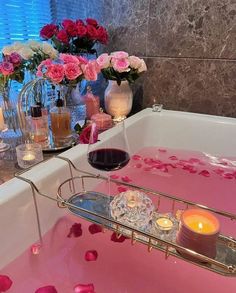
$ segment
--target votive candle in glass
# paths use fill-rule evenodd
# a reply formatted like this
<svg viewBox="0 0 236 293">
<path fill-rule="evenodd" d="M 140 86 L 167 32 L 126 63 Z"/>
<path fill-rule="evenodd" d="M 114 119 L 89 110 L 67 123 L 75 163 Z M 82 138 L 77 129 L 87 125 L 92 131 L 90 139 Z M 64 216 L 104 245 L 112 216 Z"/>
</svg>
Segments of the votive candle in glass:
<svg viewBox="0 0 236 293">
<path fill-rule="evenodd" d="M 25 143 L 27 144 L 22 144 L 17 146 L 16 148 L 17 160 L 19 167 L 26 169 L 30 167 L 43 160 L 43 157 L 42 148 L 40 144 L 32 143 Z"/>
</svg>

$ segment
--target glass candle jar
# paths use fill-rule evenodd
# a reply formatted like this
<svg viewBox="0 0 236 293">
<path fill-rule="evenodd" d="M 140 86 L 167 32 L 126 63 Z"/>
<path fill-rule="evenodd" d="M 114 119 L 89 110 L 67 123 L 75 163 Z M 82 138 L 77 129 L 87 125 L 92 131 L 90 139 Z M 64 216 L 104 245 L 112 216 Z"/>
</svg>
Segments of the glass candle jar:
<svg viewBox="0 0 236 293">
<path fill-rule="evenodd" d="M 42 148 L 40 144 L 30 143 L 26 144 L 22 144 L 17 146 L 16 148 L 17 160 L 19 167 L 26 169 L 32 166 L 41 161 L 43 161 L 43 157 Z"/>
</svg>

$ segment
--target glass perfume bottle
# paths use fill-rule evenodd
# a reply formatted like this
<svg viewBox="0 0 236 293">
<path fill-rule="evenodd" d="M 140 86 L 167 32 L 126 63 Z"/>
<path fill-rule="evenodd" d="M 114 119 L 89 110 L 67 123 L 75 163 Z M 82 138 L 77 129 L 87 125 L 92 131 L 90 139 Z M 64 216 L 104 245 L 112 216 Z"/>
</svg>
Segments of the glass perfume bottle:
<svg viewBox="0 0 236 293">
<path fill-rule="evenodd" d="M 31 106 L 30 111 L 31 115 L 30 122 L 30 128 L 31 128 L 30 132 L 30 136 L 33 141 L 40 144 L 43 147 L 47 146 L 49 142 L 48 139 L 48 122 L 42 114 L 42 110 L 40 106 L 38 105 L 33 105 L 35 106 Z"/>
<path fill-rule="evenodd" d="M 71 116 L 70 112 L 68 108 L 64 107 L 64 101 L 60 98 L 59 97 L 56 101 L 56 105 L 50 111 L 51 123 L 51 127 L 53 139 L 56 146 L 61 146 L 70 145 L 72 141 L 71 120 Z"/>
</svg>

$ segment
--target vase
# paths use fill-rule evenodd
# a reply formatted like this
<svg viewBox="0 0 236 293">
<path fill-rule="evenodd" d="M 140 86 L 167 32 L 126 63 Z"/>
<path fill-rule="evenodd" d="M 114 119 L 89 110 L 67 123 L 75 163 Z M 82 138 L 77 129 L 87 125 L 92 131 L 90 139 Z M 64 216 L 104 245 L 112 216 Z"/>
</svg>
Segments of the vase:
<svg viewBox="0 0 236 293">
<path fill-rule="evenodd" d="M 133 94 L 129 84 L 127 81 L 122 81 L 120 85 L 118 85 L 116 81 L 112 80 L 109 80 L 109 82 L 108 86 L 105 91 L 105 106 L 106 112 L 112 116 L 113 117 L 113 121 L 118 122 L 124 120 L 130 112 L 132 107 L 133 99 Z"/>
</svg>

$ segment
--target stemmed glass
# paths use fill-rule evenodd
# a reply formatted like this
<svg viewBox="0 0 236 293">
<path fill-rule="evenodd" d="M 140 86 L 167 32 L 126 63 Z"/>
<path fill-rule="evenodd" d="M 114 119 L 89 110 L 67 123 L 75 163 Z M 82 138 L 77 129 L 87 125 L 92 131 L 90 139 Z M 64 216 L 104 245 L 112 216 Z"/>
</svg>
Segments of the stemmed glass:
<svg viewBox="0 0 236 293">
<path fill-rule="evenodd" d="M 87 156 L 89 164 L 96 169 L 109 172 L 108 175 L 108 186 L 109 190 L 108 192 L 110 196 L 110 172 L 121 169 L 127 165 L 130 159 L 129 151 L 129 147 L 126 134 L 125 125 L 124 121 L 122 121 L 112 128 L 114 134 L 111 139 L 111 137 L 105 137 L 100 141 L 94 142 L 98 132 L 97 127 L 95 123 L 92 124 L 89 143 Z"/>
</svg>

